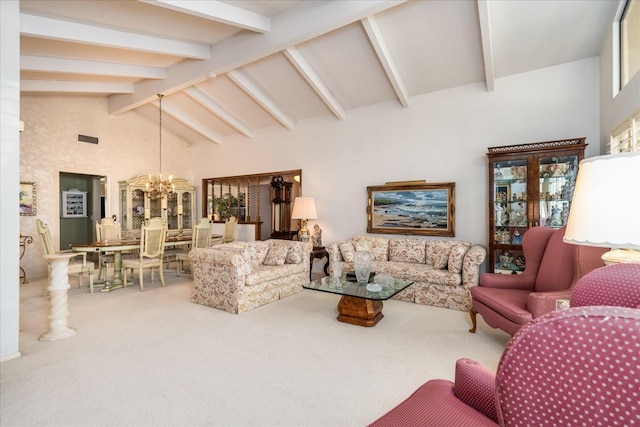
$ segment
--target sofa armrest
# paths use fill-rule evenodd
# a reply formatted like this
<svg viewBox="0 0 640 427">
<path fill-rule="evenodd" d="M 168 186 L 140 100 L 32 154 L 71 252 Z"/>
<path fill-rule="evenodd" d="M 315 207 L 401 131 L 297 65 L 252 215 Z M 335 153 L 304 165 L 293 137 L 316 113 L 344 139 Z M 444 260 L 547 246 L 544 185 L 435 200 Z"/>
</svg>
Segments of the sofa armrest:
<svg viewBox="0 0 640 427">
<path fill-rule="evenodd" d="M 486 257 L 486 248 L 481 245 L 472 245 L 463 257 L 462 280 L 462 285 L 468 288 L 479 284 L 480 268 Z"/>
<path fill-rule="evenodd" d="M 188 253 L 194 269 L 200 268 L 207 264 L 214 265 L 219 269 L 221 268 L 227 271 L 231 277 L 237 277 L 239 283 L 243 285 L 245 280 L 245 275 L 251 273 L 247 269 L 247 264 L 241 252 L 233 250 L 220 250 L 213 248 L 194 248 Z"/>
<path fill-rule="evenodd" d="M 470 359 L 463 358 L 458 360 L 457 359 L 455 371 L 454 394 L 461 401 L 491 419 L 497 422 L 497 416 L 495 400 L 495 374 L 475 361 Z"/>
<path fill-rule="evenodd" d="M 532 317 L 536 318 L 555 310 L 556 306 L 556 299 L 571 299 L 572 289 L 565 289 L 567 290 L 544 292 L 533 292 L 528 295 L 527 302 L 527 309 L 532 313 Z"/>
</svg>

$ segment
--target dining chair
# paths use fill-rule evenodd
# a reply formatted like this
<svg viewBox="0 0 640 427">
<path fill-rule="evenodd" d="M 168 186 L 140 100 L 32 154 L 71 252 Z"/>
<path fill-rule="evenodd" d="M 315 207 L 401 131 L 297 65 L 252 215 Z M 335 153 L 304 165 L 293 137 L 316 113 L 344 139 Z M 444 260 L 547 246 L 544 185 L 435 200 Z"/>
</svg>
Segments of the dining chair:
<svg viewBox="0 0 640 427">
<path fill-rule="evenodd" d="M 88 274 L 90 292 L 93 293 L 94 284 L 93 283 L 95 265 L 91 261 L 87 261 L 85 252 L 80 252 L 75 255 L 82 258 L 82 260 L 70 260 L 68 266 L 68 275 L 73 275 L 78 277 L 79 281 L 79 287 L 83 289 L 83 278 L 84 274 Z M 57 253 L 54 248 L 52 243 L 51 236 L 48 225 L 37 219 L 36 222 L 37 232 L 40 237 L 44 252 L 45 255 L 51 255 Z M 51 278 L 50 276 L 51 272 L 50 265 L 49 266 L 49 283 Z M 46 289 L 43 295 L 46 295 L 48 291 Z M 63 252 L 70 252 L 68 251 L 60 251 Z"/>
<path fill-rule="evenodd" d="M 121 240 L 121 228 L 120 223 L 111 218 L 106 217 L 96 222 L 96 238 L 98 242 L 105 242 L 109 240 Z M 103 272 L 106 280 L 108 264 L 114 264 L 114 256 L 113 252 L 99 252 L 99 257 L 98 262 L 99 266 L 98 279 L 101 279 Z"/>
<path fill-rule="evenodd" d="M 139 269 L 139 286 L 141 291 L 144 291 L 143 276 L 144 269 L 150 269 L 152 282 L 154 278 L 153 268 L 157 267 L 159 271 L 160 279 L 162 286 L 165 286 L 163 271 L 163 263 L 164 247 L 167 228 L 165 223 L 156 221 L 147 225 L 143 224 L 141 227 L 141 236 L 139 250 L 139 257 L 126 258 L 122 260 L 124 286 L 127 287 L 127 270 Z"/>
<path fill-rule="evenodd" d="M 225 221 L 225 225 L 224 234 L 222 240 L 222 244 L 234 242 L 236 234 L 237 226 L 237 219 L 235 216 L 231 216 Z"/>
<path fill-rule="evenodd" d="M 187 250 L 183 249 L 176 253 L 177 266 L 176 269 L 176 274 L 179 275 L 184 266 L 184 261 L 190 261 L 189 254 L 190 250 L 194 248 L 206 248 L 211 246 L 211 240 L 212 228 L 211 224 L 207 218 L 202 218 L 193 231 L 191 247 Z"/>
</svg>

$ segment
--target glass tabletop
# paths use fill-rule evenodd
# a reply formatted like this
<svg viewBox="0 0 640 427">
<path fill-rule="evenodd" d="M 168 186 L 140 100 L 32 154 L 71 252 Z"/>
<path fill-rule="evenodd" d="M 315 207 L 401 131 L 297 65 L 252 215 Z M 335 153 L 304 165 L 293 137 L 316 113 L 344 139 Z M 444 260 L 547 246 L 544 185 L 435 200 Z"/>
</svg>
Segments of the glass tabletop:
<svg viewBox="0 0 640 427">
<path fill-rule="evenodd" d="M 414 281 L 395 278 L 381 274 L 375 276 L 372 282 L 366 284 L 353 281 L 348 281 L 344 273 L 339 280 L 332 277 L 324 277 L 303 285 L 303 288 L 341 295 L 356 297 L 372 300 L 387 300 L 393 296 L 414 283 Z"/>
</svg>

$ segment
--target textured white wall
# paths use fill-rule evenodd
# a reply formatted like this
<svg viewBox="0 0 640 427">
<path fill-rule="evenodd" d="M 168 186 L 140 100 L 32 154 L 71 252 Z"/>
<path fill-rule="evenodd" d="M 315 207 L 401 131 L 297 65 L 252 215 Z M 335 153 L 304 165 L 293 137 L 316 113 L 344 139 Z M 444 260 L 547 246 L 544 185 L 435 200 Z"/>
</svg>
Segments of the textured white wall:
<svg viewBox="0 0 640 427">
<path fill-rule="evenodd" d="M 412 98 L 410 108 L 403 110 L 396 101 L 348 111 L 346 121 L 339 121 L 330 115 L 298 123 L 292 132 L 276 127 L 255 132 L 251 140 L 241 137 L 229 139 L 221 145 L 197 144 L 194 149 L 193 164 L 199 183 L 201 178 L 255 173 L 302 168 L 303 172 L 303 196 L 315 196 L 318 218 L 316 222 L 322 226 L 324 244 L 366 232 L 366 187 L 392 181 L 424 179 L 428 182 L 456 182 L 456 238 L 487 245 L 487 147 L 587 136 L 587 157 L 598 154 L 599 123 L 598 112 L 598 58 L 593 58 L 495 80 L 497 89 L 489 94 L 480 83 Z"/>
<path fill-rule="evenodd" d="M 107 98 L 87 97 L 62 97 L 22 96 L 20 115 L 26 126 L 20 142 L 20 181 L 36 181 L 37 195 L 37 216 L 20 216 L 20 232 L 34 237 L 34 242 L 27 250 L 22 262 L 28 276 L 36 277 L 46 274 L 47 267 L 42 256 L 43 251 L 35 227 L 36 217 L 49 224 L 54 239 L 58 239 L 59 219 L 59 172 L 67 172 L 107 176 L 106 196 L 107 215 L 120 214 L 118 181 L 126 180 L 141 174 L 157 173 L 159 152 L 158 123 L 132 112 L 116 116 L 108 115 Z M 162 163 L 163 172 L 192 181 L 191 150 L 184 141 L 163 128 L 162 139 L 163 150 Z M 77 141 L 77 133 L 98 137 L 100 142 L 96 145 Z"/>
</svg>

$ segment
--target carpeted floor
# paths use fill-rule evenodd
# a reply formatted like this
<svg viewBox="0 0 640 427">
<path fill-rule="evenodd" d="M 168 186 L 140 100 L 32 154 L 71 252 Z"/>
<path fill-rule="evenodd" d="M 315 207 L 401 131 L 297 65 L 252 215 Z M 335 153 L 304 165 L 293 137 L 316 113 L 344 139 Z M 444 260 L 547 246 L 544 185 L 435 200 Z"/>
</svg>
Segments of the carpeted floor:
<svg viewBox="0 0 640 427">
<path fill-rule="evenodd" d="M 167 288 L 145 281 L 145 292 L 139 292 L 138 285 L 108 293 L 89 294 L 87 289 L 79 290 L 73 277 L 69 294 L 69 325 L 78 329 L 76 336 L 52 342 L 38 342 L 38 337 L 48 329 L 49 300 L 41 296 L 47 279 L 34 280 L 21 286 L 20 358 L 1 363 L 0 426 L 364 426 L 386 412 L 431 378 L 453 379 L 456 358 L 470 357 L 494 370 L 509 336 L 486 326 L 480 318 L 476 335 L 467 332 L 471 324 L 467 313 L 391 300 L 384 303 L 384 319 L 374 328 L 365 328 L 336 321 L 338 296 L 308 290 L 244 314 L 235 315 L 189 302 L 193 282 L 185 275 L 178 276 L 166 271 Z"/>
</svg>

